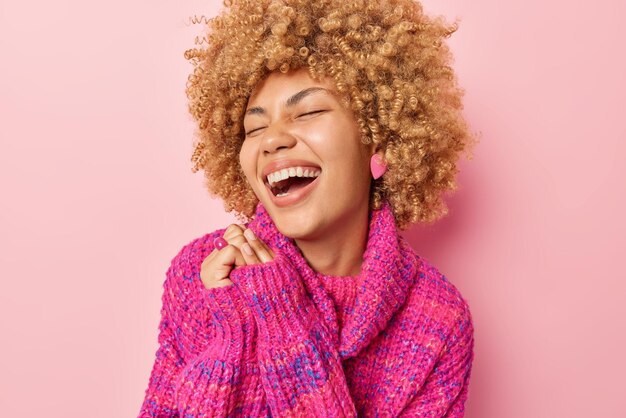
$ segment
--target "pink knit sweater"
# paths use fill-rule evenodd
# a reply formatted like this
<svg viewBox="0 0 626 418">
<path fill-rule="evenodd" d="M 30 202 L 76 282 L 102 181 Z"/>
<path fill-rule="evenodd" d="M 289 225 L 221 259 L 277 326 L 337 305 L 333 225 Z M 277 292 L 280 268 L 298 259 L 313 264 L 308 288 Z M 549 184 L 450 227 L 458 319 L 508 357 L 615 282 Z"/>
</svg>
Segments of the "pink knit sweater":
<svg viewBox="0 0 626 418">
<path fill-rule="evenodd" d="M 213 241 L 223 230 L 208 234 L 189 243 L 173 259 L 164 284 L 158 350 L 139 417 L 289 417 L 462 417 L 467 396 L 473 355 L 473 328 L 469 307 L 457 289 L 438 271 L 415 253 L 398 234 L 390 206 L 371 212 L 368 242 L 360 275 L 355 277 L 337 277 L 321 275 L 310 268 L 295 244 L 278 231 L 263 206 L 259 204 L 255 218 L 247 225 L 276 252 L 275 259 L 268 263 L 235 268 L 230 275 L 233 286 L 205 289 L 199 275 L 202 261 L 213 249 Z"/>
</svg>

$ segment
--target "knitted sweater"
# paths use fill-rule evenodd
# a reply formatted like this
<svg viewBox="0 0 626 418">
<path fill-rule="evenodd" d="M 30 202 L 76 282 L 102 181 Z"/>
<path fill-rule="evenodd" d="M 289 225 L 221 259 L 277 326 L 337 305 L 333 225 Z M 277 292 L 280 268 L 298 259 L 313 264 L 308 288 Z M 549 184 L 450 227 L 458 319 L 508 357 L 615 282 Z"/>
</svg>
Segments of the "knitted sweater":
<svg viewBox="0 0 626 418">
<path fill-rule="evenodd" d="M 468 305 L 459 292 L 441 273 L 416 254 L 398 233 L 389 205 L 370 213 L 368 239 L 360 275 L 353 277 L 326 276 L 312 270 L 293 241 L 279 232 L 263 206 L 259 204 L 255 218 L 247 225 L 276 252 L 272 262 L 235 268 L 230 275 L 233 285 L 206 290 L 200 278 L 201 263 L 213 249 L 213 241 L 223 230 L 205 235 L 188 243 L 173 259 L 166 275 L 156 357 L 139 417 L 223 417 L 227 416 L 274 417 L 462 417 L 467 396 L 473 355 L 473 325 Z"/>
</svg>

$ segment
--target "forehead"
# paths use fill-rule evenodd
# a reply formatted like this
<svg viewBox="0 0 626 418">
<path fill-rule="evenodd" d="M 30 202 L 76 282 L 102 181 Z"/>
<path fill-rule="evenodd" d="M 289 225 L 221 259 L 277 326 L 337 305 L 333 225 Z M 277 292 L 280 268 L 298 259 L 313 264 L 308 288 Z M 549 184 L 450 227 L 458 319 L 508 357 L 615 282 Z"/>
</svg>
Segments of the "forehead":
<svg viewBox="0 0 626 418">
<path fill-rule="evenodd" d="M 248 107 L 255 105 L 263 105 L 264 103 L 279 102 L 284 103 L 295 94 L 307 89 L 316 88 L 320 88 L 335 94 L 336 90 L 332 81 L 326 79 L 316 80 L 311 77 L 305 68 L 285 73 L 276 72 L 270 73 L 267 77 L 257 84 L 248 101 Z"/>
</svg>

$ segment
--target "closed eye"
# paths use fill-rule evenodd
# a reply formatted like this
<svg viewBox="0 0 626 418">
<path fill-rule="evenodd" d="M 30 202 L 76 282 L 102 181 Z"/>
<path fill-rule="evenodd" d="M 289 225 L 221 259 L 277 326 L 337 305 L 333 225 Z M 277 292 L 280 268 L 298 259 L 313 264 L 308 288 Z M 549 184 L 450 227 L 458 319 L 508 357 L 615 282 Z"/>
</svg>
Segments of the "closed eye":
<svg viewBox="0 0 626 418">
<path fill-rule="evenodd" d="M 245 135 L 248 136 L 260 130 L 266 128 L 264 127 L 258 127 L 260 128 L 256 128 L 249 131 L 245 132 Z"/>
<path fill-rule="evenodd" d="M 328 110 L 322 109 L 321 110 L 317 110 L 304 113 L 300 114 L 296 117 L 296 119 L 305 118 L 313 116 L 317 114 L 323 113 L 327 111 Z M 249 136 L 267 127 L 264 126 L 262 127 L 256 128 L 246 132 L 245 133 L 246 136 Z"/>
<path fill-rule="evenodd" d="M 297 118 L 299 118 L 309 116 L 310 116 L 321 113 L 327 111 L 325 110 L 318 110 L 314 111 L 308 112 L 298 115 Z"/>
</svg>

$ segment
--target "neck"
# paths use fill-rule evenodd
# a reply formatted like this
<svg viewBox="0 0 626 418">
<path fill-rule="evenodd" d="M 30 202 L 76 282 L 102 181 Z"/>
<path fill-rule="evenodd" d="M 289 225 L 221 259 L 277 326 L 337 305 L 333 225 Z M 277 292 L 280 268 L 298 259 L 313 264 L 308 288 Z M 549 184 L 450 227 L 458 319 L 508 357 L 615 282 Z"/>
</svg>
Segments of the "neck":
<svg viewBox="0 0 626 418">
<path fill-rule="evenodd" d="M 360 272 L 368 236 L 368 210 L 366 205 L 365 210 L 361 210 L 357 216 L 352 216 L 350 220 L 333 226 L 329 232 L 322 237 L 308 240 L 296 238 L 295 242 L 312 269 L 324 275 L 341 276 L 357 276 Z"/>
</svg>

